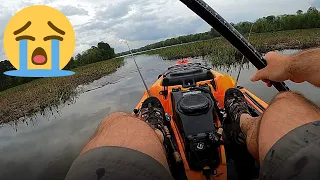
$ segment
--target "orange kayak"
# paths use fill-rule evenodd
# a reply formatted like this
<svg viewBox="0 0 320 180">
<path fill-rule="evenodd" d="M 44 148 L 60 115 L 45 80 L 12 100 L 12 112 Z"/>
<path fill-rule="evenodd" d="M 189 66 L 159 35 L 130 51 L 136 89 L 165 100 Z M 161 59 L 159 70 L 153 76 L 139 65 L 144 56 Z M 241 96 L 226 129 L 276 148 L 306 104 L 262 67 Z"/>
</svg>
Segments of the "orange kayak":
<svg viewBox="0 0 320 180">
<path fill-rule="evenodd" d="M 254 161 L 250 164 L 241 160 L 241 157 L 236 157 L 239 155 L 243 157 L 249 156 L 247 151 L 242 149 L 246 154 L 238 154 L 237 151 L 240 152 L 240 148 L 224 143 L 227 138 L 222 131 L 227 129 L 228 118 L 224 110 L 224 95 L 227 89 L 237 87 L 233 78 L 215 71 L 198 63 L 191 63 L 187 60 L 182 61 L 178 61 L 177 65 L 170 67 L 166 72 L 159 76 L 158 80 L 152 85 L 149 88 L 150 95 L 159 99 L 165 111 L 168 122 L 168 127 L 172 135 L 172 140 L 177 152 L 169 159 L 171 171 L 175 179 L 209 179 L 204 173 L 209 171 L 211 174 L 210 179 L 225 179 L 229 176 L 227 164 L 231 158 L 241 162 L 235 162 L 238 173 L 241 167 L 249 171 L 237 177 L 241 179 L 251 173 L 256 174 L 259 169 Z M 253 116 L 257 116 L 264 112 L 268 105 L 263 101 L 243 87 L 237 86 L 243 93 L 252 112 Z M 139 111 L 144 100 L 148 98 L 146 90 L 143 96 L 137 105 L 133 115 L 138 116 Z M 178 159 L 175 155 L 178 154 Z M 252 175 L 253 180 L 255 175 Z"/>
</svg>

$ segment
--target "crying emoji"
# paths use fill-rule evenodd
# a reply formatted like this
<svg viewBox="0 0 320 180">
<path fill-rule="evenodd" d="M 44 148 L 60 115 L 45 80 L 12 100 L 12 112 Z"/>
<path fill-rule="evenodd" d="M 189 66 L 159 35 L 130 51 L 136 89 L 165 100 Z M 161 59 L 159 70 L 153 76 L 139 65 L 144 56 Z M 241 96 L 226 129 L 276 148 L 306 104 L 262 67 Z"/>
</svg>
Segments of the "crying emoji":
<svg viewBox="0 0 320 180">
<path fill-rule="evenodd" d="M 64 14 L 57 10 L 51 7 L 42 5 L 38 5 L 32 6 L 23 9 L 14 15 L 7 25 L 4 34 L 4 49 L 9 61 L 18 70 L 8 71 L 3 73 L 10 76 L 31 77 L 53 77 L 74 75 L 74 72 L 62 70 L 68 63 L 74 52 L 75 44 L 75 34 L 72 25 Z"/>
</svg>

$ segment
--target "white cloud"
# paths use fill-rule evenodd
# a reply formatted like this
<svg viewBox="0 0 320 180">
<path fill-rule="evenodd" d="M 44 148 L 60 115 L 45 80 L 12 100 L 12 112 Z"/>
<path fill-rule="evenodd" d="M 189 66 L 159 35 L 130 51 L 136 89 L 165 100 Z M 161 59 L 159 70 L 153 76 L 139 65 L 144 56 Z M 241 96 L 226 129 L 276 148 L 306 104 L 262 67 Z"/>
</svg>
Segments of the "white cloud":
<svg viewBox="0 0 320 180">
<path fill-rule="evenodd" d="M 2 0 L 0 7 L 0 37 L 2 37 L 5 26 L 8 21 L 13 14 L 25 7 L 36 4 L 45 4 L 59 9 L 67 15 L 74 27 L 77 38 L 76 52 L 80 52 L 96 44 L 100 41 L 108 42 L 117 52 L 126 51 L 126 45 L 119 43 L 118 39 L 126 39 L 130 41 L 132 48 L 137 48 L 153 42 L 171 37 L 192 33 L 203 32 L 209 30 L 209 26 L 178 0 L 119 0 L 115 1 L 107 0 L 19 0 Z M 227 0 L 207 0 L 205 1 L 230 22 L 248 21 L 252 21 L 258 18 L 272 14 L 277 15 L 287 13 L 295 13 L 299 8 L 305 11 L 311 6 L 319 6 L 319 0 Z M 0 59 L 5 59 L 6 57 L 3 52 L 2 41 L 0 39 Z"/>
<path fill-rule="evenodd" d="M 70 16 L 81 15 L 79 16 L 84 15 L 84 16 L 87 15 L 88 17 L 88 14 L 89 16 L 88 11 L 81 7 L 77 7 L 69 5 L 65 5 L 67 6 L 62 6 L 58 8 L 62 13 L 64 13 L 65 16 Z"/>
</svg>

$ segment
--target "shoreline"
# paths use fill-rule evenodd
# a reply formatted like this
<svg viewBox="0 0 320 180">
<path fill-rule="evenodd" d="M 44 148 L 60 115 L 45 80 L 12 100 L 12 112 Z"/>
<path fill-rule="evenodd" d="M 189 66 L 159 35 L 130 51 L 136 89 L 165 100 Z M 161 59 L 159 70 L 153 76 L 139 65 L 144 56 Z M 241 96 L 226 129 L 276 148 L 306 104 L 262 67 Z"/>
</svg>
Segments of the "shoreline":
<svg viewBox="0 0 320 180">
<path fill-rule="evenodd" d="M 226 40 L 222 37 L 212 39 L 178 46 L 169 47 L 150 51 L 141 54 L 155 55 L 156 54 L 167 60 L 179 59 L 183 58 L 203 56 L 210 56 L 212 63 L 217 65 L 233 63 L 241 61 L 243 55 L 236 49 Z M 315 29 L 310 29 L 294 30 L 273 32 L 263 33 L 255 33 L 251 35 L 250 40 L 251 44 L 261 53 L 265 53 L 270 51 L 290 49 L 305 49 L 312 48 L 320 46 L 320 28 Z"/>
<path fill-rule="evenodd" d="M 72 102 L 73 98 L 77 96 L 76 88 L 80 85 L 89 83 L 111 73 L 115 72 L 119 68 L 124 65 L 124 58 L 116 58 L 95 63 L 89 64 L 85 66 L 73 69 L 71 70 L 76 72 L 75 75 L 66 77 L 50 78 L 42 78 L 0 92 L 0 125 L 8 122 L 20 120 L 24 121 L 24 119 L 32 116 L 39 112 L 44 113 L 46 109 L 58 106 L 67 102 Z"/>
</svg>

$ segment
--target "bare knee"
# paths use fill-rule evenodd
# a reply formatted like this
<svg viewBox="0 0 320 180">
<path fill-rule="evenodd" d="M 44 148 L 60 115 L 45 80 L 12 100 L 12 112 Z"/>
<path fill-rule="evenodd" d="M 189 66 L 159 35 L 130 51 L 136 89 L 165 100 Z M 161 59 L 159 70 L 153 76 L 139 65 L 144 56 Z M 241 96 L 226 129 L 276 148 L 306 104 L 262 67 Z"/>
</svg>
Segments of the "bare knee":
<svg viewBox="0 0 320 180">
<path fill-rule="evenodd" d="M 282 101 L 289 101 L 293 99 L 304 99 L 303 95 L 299 94 L 300 93 L 290 92 L 282 92 L 278 94 L 277 94 L 273 101 L 273 102 Z"/>
<path fill-rule="evenodd" d="M 127 113 L 123 112 L 115 112 L 111 114 L 104 119 L 100 124 L 101 124 L 111 121 L 115 119 L 119 119 L 129 116 Z"/>
<path fill-rule="evenodd" d="M 89 142 L 84 148 L 81 153 L 82 154 L 92 149 L 100 147 L 109 146 L 115 146 L 127 148 L 139 151 L 148 155 L 152 157 L 161 163 L 166 167 L 168 167 L 164 150 L 163 143 L 159 138 L 155 131 L 145 122 L 126 113 L 121 112 L 117 112 L 110 115 L 103 120 L 100 124 L 97 131 L 93 137 Z"/>
<path fill-rule="evenodd" d="M 277 95 L 271 103 L 269 107 L 272 108 L 272 107 L 279 108 L 283 108 L 287 107 L 286 110 L 287 108 L 303 110 L 309 113 L 319 114 L 320 112 L 320 110 L 318 106 L 313 103 L 313 102 L 306 98 L 301 94 L 293 92 L 282 92 Z"/>
<path fill-rule="evenodd" d="M 298 127 L 311 122 L 316 121 L 320 118 L 320 111 L 318 107 L 313 103 L 307 99 L 302 95 L 298 93 L 288 92 L 284 92 L 277 95 L 271 103 L 268 108 L 262 116 L 262 118 L 259 130 L 259 155 L 261 163 L 266 154 L 277 141 L 289 132 L 297 128 Z"/>
<path fill-rule="evenodd" d="M 124 119 L 128 119 L 126 118 L 130 116 L 126 113 L 122 112 L 115 112 L 111 114 L 102 120 L 97 129 L 97 131 L 101 131 L 102 129 L 106 128 L 111 125 L 118 122 L 115 121 L 120 121 Z"/>
</svg>

